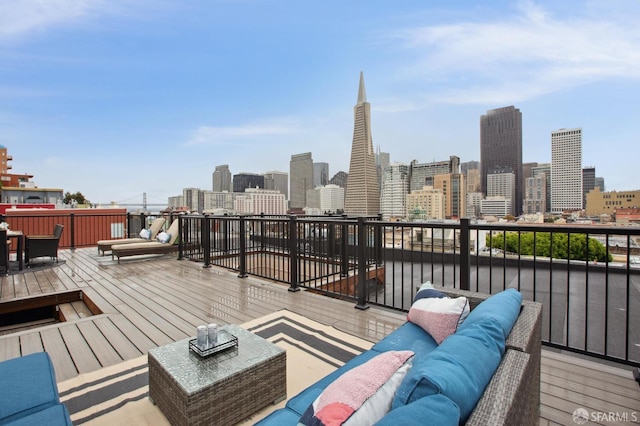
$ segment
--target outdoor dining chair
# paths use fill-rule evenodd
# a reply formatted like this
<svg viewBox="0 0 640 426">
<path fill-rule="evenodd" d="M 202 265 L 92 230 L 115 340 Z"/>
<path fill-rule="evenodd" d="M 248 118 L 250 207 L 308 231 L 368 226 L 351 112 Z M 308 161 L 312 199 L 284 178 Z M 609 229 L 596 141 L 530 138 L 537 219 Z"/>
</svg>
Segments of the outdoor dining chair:
<svg viewBox="0 0 640 426">
<path fill-rule="evenodd" d="M 59 241 L 63 231 L 64 226 L 60 224 L 56 224 L 54 227 L 53 234 L 47 235 L 29 235 L 25 236 L 25 256 L 27 265 L 31 264 L 31 259 L 42 257 L 50 257 L 58 262 L 58 251 Z"/>
</svg>

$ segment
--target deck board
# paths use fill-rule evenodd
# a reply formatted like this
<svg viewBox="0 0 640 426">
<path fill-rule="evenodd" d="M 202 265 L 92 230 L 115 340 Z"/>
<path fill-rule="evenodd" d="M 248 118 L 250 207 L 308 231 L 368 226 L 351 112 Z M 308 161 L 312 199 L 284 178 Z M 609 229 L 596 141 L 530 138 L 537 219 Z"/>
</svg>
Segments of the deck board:
<svg viewBox="0 0 640 426">
<path fill-rule="evenodd" d="M 141 356 L 150 349 L 193 335 L 197 325 L 212 322 L 223 324 L 240 324 L 282 309 L 294 312 L 373 342 L 377 341 L 401 325 L 406 319 L 405 313 L 372 306 L 364 311 L 355 308 L 355 303 L 327 297 L 308 291 L 289 292 L 287 285 L 253 277 L 239 278 L 237 272 L 215 267 L 203 268 L 201 264 L 185 260 L 179 261 L 172 255 L 144 258 L 127 258 L 118 263 L 109 256 L 99 256 L 94 247 L 72 250 L 61 250 L 59 254 L 66 261 L 55 268 L 34 273 L 27 270 L 22 274 L 0 278 L 0 301 L 34 294 L 80 288 L 105 313 L 81 318 L 76 308 L 77 320 L 0 336 L 0 360 L 46 349 L 52 356 L 59 381 L 109 365 Z M 572 414 L 576 408 L 585 408 L 591 412 L 623 410 L 640 413 L 640 389 L 629 370 L 545 349 L 542 354 L 541 377 L 541 425 L 573 425 Z"/>
<path fill-rule="evenodd" d="M 74 377 L 79 373 L 68 351 L 59 329 L 57 328 L 48 328 L 40 332 L 46 350 L 51 356 L 55 371 L 57 380 L 62 381 Z"/>
</svg>

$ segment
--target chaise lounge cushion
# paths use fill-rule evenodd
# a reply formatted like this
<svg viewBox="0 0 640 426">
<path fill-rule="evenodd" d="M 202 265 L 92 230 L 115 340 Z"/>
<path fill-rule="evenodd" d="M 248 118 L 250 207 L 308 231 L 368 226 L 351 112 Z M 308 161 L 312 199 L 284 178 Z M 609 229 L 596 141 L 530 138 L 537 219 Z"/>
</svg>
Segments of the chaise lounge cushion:
<svg viewBox="0 0 640 426">
<path fill-rule="evenodd" d="M 8 422 L 55 405 L 59 403 L 59 398 L 54 369 L 49 356 L 46 352 L 39 352 L 17 358 L 7 360 L 0 363 L 0 423 Z"/>
<path fill-rule="evenodd" d="M 487 317 L 479 320 L 447 338 L 437 349 L 422 357 L 414 359 L 413 366 L 396 392 L 392 406 L 395 409 L 429 395 L 442 394 L 446 396 L 459 406 L 461 421 L 466 421 L 500 363 L 505 349 L 505 340 L 501 325 L 495 318 Z"/>
</svg>

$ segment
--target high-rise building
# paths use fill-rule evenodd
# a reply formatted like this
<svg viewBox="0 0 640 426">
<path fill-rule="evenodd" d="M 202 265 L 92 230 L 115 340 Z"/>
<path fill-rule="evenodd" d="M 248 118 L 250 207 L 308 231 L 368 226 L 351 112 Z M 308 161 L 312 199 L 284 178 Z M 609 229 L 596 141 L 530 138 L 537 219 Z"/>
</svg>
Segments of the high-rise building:
<svg viewBox="0 0 640 426">
<path fill-rule="evenodd" d="M 204 195 L 202 191 L 198 188 L 183 188 L 183 199 L 184 205 L 190 210 L 188 211 L 199 213 L 203 211 L 204 207 Z"/>
<path fill-rule="evenodd" d="M 480 192 L 481 187 L 480 180 L 480 169 L 468 169 L 465 175 L 466 187 L 467 193 L 471 193 Z"/>
<path fill-rule="evenodd" d="M 232 191 L 232 176 L 228 164 L 220 165 L 215 167 L 215 170 L 212 176 L 212 190 L 215 192 Z"/>
<path fill-rule="evenodd" d="M 487 177 L 487 197 L 503 197 L 509 200 L 512 210 L 508 214 L 515 215 L 514 207 L 515 193 L 517 184 L 515 175 L 510 167 L 496 167 L 489 170 Z"/>
<path fill-rule="evenodd" d="M 344 209 L 344 189 L 336 185 L 330 184 L 320 188 L 320 208 L 323 213 L 341 213 Z"/>
<path fill-rule="evenodd" d="M 390 153 L 380 152 L 380 148 L 378 145 L 376 155 L 376 168 L 379 186 L 382 191 L 382 179 L 384 171 L 390 164 Z"/>
<path fill-rule="evenodd" d="M 547 179 L 545 173 L 541 172 L 535 174 L 535 175 L 526 179 L 525 184 L 524 214 L 528 214 L 545 213 L 547 210 L 546 202 L 547 196 L 546 192 L 547 184 Z"/>
<path fill-rule="evenodd" d="M 596 171 L 594 166 L 587 166 L 582 169 L 583 193 L 583 208 L 587 209 L 586 208 L 586 196 L 589 192 L 595 188 Z"/>
<path fill-rule="evenodd" d="M 417 160 L 413 160 L 410 164 L 410 191 L 416 190 L 420 190 L 425 186 L 434 186 L 434 176 L 442 174 L 459 173 L 460 171 L 460 159 L 456 156 L 450 156 L 449 161 L 442 161 L 427 163 L 418 163 Z"/>
<path fill-rule="evenodd" d="M 328 184 L 329 178 L 329 164 L 325 162 L 313 162 L 313 187 L 324 186 Z"/>
<path fill-rule="evenodd" d="M 595 180 L 595 184 L 594 186 L 600 189 L 601 192 L 605 192 L 605 182 L 604 177 L 596 177 Z"/>
<path fill-rule="evenodd" d="M 338 186 L 342 188 L 346 188 L 348 179 L 348 175 L 347 173 L 343 171 L 339 171 L 330 179 L 329 184 L 337 185 Z"/>
<path fill-rule="evenodd" d="M 345 199 L 345 213 L 352 215 L 371 215 L 378 214 L 380 209 L 380 193 L 376 169 L 376 164 L 372 141 L 371 128 L 370 104 L 367 102 L 363 75 L 361 71 L 357 103 L 354 107 L 354 130 L 350 161 L 349 176 L 347 184 Z"/>
<path fill-rule="evenodd" d="M 298 210 L 304 209 L 306 206 L 306 195 L 308 190 L 313 188 L 313 161 L 311 152 L 307 152 L 308 153 L 295 154 L 291 156 L 290 165 L 290 208 Z"/>
<path fill-rule="evenodd" d="M 479 161 L 472 160 L 474 161 L 461 162 L 460 165 L 460 172 L 466 175 L 470 170 L 478 170 L 480 169 L 480 165 Z"/>
<path fill-rule="evenodd" d="M 466 189 L 467 193 L 481 192 L 480 171 L 480 163 L 477 161 L 469 161 L 467 162 L 460 162 L 460 171 L 464 176 L 466 184 Z"/>
<path fill-rule="evenodd" d="M 265 189 L 272 190 L 276 190 L 280 192 L 285 195 L 285 199 L 289 199 L 289 178 L 288 173 L 284 172 L 272 171 L 264 174 L 264 179 Z"/>
<path fill-rule="evenodd" d="M 203 191 L 204 195 L 204 208 L 203 213 L 234 213 L 234 204 L 235 198 L 238 194 L 238 193 L 226 191 L 221 192 L 213 191 Z"/>
<path fill-rule="evenodd" d="M 546 209 L 543 213 L 550 212 L 551 204 L 551 163 L 542 163 L 531 169 L 531 176 L 535 177 L 540 174 L 544 174 L 546 187 L 546 198 L 545 203 Z"/>
<path fill-rule="evenodd" d="M 551 149 L 551 213 L 561 213 L 564 211 L 574 211 L 582 209 L 583 194 L 582 183 L 582 128 L 574 128 L 572 129 L 562 129 L 552 132 L 551 137 L 552 146 Z"/>
<path fill-rule="evenodd" d="M 516 183 L 515 198 L 511 203 L 514 209 L 515 215 L 519 215 L 522 210 L 523 191 L 522 168 L 522 116 L 520 110 L 512 106 L 490 110 L 480 118 L 480 150 L 481 178 L 482 192 L 487 195 L 487 176 L 490 170 L 497 168 L 510 167 L 513 171 Z"/>
<path fill-rule="evenodd" d="M 458 218 L 465 217 L 466 213 L 466 191 L 463 174 L 459 173 L 449 173 L 447 174 L 440 174 L 433 177 L 433 185 L 434 189 L 439 190 L 443 193 L 445 206 L 445 218 Z"/>
<path fill-rule="evenodd" d="M 237 194 L 234 203 L 234 208 L 237 213 L 253 214 L 280 215 L 286 214 L 287 210 L 287 202 L 284 195 L 278 191 L 274 190 L 269 190 L 257 188 L 247 188 L 243 194 Z"/>
<path fill-rule="evenodd" d="M 259 188 L 264 189 L 264 176 L 259 174 L 251 173 L 240 173 L 233 176 L 233 192 L 240 193 L 245 192 L 249 188 Z"/>
<path fill-rule="evenodd" d="M 429 220 L 431 219 L 440 220 L 445 218 L 445 205 L 444 196 L 441 190 L 428 186 L 421 188 L 423 189 L 412 191 L 407 196 L 407 212 L 410 220 Z"/>
<path fill-rule="evenodd" d="M 405 218 L 407 213 L 406 206 L 406 196 L 409 191 L 409 167 L 405 164 L 399 163 L 395 163 L 387 166 L 383 173 L 380 203 L 380 211 L 385 221 L 393 218 Z"/>
</svg>

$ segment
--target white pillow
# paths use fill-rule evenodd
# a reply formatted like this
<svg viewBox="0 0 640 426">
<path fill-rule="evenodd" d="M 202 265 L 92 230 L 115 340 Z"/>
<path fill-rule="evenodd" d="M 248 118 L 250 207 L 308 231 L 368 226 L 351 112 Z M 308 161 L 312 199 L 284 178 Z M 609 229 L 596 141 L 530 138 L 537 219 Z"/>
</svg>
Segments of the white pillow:
<svg viewBox="0 0 640 426">
<path fill-rule="evenodd" d="M 307 409 L 299 421 L 298 425 L 370 425 L 376 423 L 391 410 L 391 404 L 396 391 L 409 370 L 413 360 L 414 353 L 410 351 L 388 351 L 377 355 L 368 361 L 346 372 L 327 386 L 311 405 Z"/>
<path fill-rule="evenodd" d="M 148 240 L 150 239 L 151 235 L 151 234 L 150 230 L 146 229 L 142 229 L 139 234 L 141 238 Z"/>
<path fill-rule="evenodd" d="M 437 298 L 422 298 L 415 301 L 410 308 L 408 315 L 408 320 L 413 323 L 418 325 L 431 335 L 438 344 L 441 344 L 444 339 L 455 332 L 459 326 L 469 314 L 470 310 L 468 301 L 466 297 L 448 298 Z"/>
<path fill-rule="evenodd" d="M 158 242 L 163 243 L 168 243 L 171 238 L 171 234 L 165 232 L 161 232 L 157 235 L 156 239 Z"/>
</svg>

